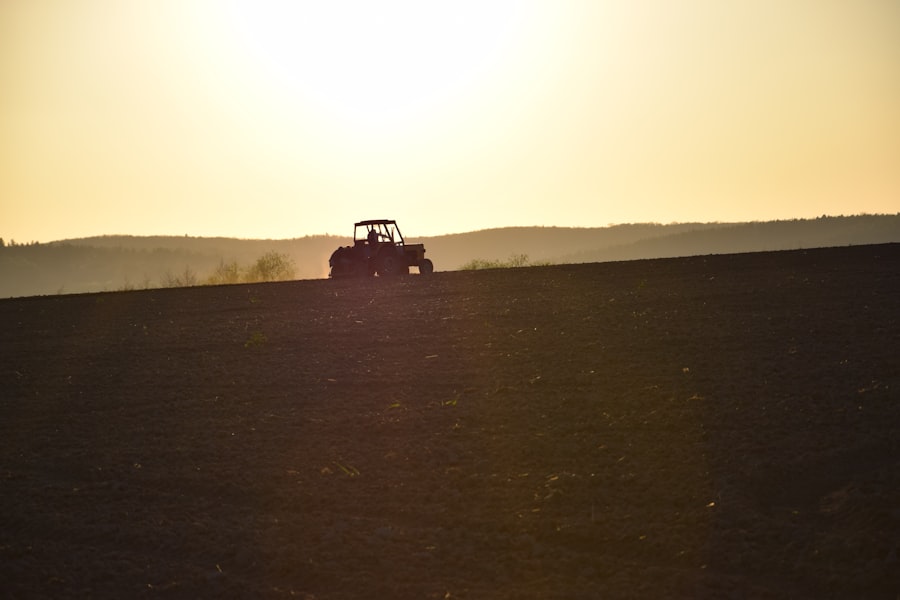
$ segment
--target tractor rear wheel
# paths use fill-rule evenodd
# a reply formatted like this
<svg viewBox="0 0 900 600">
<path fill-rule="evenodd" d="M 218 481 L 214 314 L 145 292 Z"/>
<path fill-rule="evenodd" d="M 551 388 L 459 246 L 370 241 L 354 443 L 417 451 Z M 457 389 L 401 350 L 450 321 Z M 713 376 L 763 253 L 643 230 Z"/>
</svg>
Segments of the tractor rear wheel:
<svg viewBox="0 0 900 600">
<path fill-rule="evenodd" d="M 408 273 L 408 266 L 405 265 L 398 254 L 393 252 L 388 252 L 379 257 L 377 272 L 381 276 L 394 276 L 402 274 L 405 272 Z"/>
</svg>

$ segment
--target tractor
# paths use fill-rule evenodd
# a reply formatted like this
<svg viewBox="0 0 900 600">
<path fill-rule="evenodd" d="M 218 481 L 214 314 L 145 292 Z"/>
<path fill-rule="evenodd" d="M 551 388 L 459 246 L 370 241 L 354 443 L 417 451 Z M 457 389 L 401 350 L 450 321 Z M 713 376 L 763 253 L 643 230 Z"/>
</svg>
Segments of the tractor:
<svg viewBox="0 0 900 600">
<path fill-rule="evenodd" d="M 355 223 L 353 245 L 340 247 L 333 252 L 329 260 L 331 278 L 380 276 L 385 277 L 408 274 L 410 267 L 417 267 L 420 274 L 431 274 L 434 268 L 431 260 L 425 257 L 425 249 L 423 244 L 406 244 L 395 220 L 368 220 Z"/>
</svg>

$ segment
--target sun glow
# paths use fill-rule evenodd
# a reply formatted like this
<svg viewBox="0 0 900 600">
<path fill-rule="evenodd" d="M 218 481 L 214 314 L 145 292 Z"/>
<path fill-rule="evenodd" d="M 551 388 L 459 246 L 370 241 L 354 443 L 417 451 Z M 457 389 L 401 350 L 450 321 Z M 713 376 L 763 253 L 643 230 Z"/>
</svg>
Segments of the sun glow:
<svg viewBox="0 0 900 600">
<path fill-rule="evenodd" d="M 41 241 L 113 233 L 272 237 L 346 232 L 348 222 L 375 216 L 401 219 L 419 236 L 516 225 L 592 226 L 628 222 L 740 221 L 898 210 L 900 115 L 900 3 L 881 0 L 726 3 L 703 0 L 641 2 L 566 0 L 324 0 L 47 0 L 40 2 L 0 2 L 0 236 Z"/>
<path fill-rule="evenodd" d="M 263 84 L 289 95 L 301 110 L 319 112 L 352 128 L 381 131 L 410 126 L 435 117 L 474 92 L 509 51 L 525 13 L 524 5 L 515 1 L 434 3 L 409 0 L 394 0 L 379 2 L 299 2 L 246 0 L 232 3 L 230 16 L 235 42 L 243 47 L 250 59 L 250 66 L 264 79 Z"/>
</svg>

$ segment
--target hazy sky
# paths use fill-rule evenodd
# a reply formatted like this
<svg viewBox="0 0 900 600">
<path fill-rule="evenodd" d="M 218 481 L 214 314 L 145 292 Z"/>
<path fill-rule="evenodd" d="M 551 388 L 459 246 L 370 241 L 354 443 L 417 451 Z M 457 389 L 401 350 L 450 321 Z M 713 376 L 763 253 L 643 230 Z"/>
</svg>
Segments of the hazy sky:
<svg viewBox="0 0 900 600">
<path fill-rule="evenodd" d="M 355 219 L 395 218 L 409 237 L 514 225 L 600 226 L 624 222 L 745 221 L 841 214 L 900 212 L 900 2 L 893 0 L 536 0 L 428 2 L 424 0 L 315 1 L 217 0 L 3 0 L 0 4 L 0 237 L 26 242 L 115 233 L 288 238 L 321 233 L 350 234 Z"/>
</svg>

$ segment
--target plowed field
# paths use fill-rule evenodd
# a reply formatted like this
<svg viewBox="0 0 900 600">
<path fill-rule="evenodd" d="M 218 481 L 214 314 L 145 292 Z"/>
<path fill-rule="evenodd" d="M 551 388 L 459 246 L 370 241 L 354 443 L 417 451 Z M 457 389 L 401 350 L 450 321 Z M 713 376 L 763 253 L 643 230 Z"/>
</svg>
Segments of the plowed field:
<svg viewBox="0 0 900 600">
<path fill-rule="evenodd" d="M 783 252 L 436 274 L 360 281 L 309 281 L 0 300 L 0 595 L 5 597 L 290 598 L 732 598 L 899 597 L 900 582 L 900 244 Z"/>
</svg>

